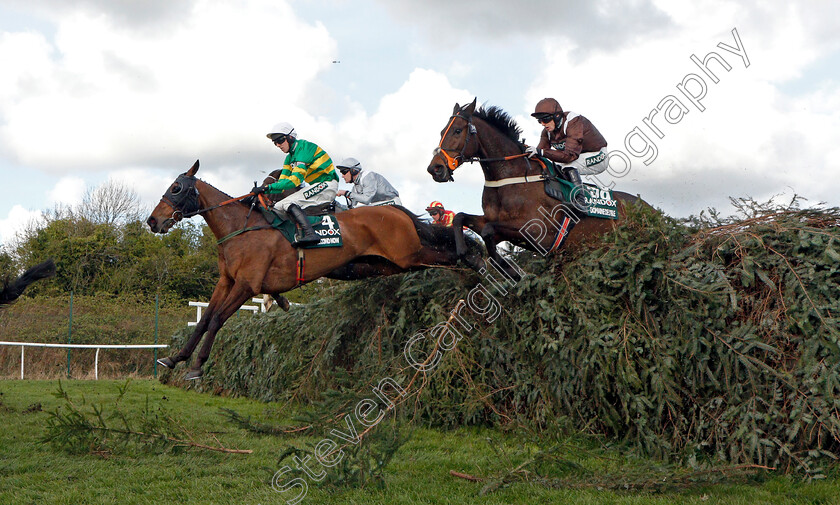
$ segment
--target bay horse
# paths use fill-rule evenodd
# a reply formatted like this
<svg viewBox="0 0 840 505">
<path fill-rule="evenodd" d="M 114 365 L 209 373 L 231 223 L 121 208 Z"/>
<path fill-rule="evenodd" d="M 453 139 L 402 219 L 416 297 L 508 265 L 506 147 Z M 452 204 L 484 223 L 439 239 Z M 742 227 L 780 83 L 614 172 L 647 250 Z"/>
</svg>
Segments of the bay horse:
<svg viewBox="0 0 840 505">
<path fill-rule="evenodd" d="M 381 272 L 401 272 L 433 266 L 453 266 L 459 260 L 453 251 L 454 235 L 452 231 L 425 223 L 405 208 L 390 206 L 366 207 L 335 214 L 342 236 L 343 246 L 305 249 L 305 270 L 299 271 L 298 250 L 278 231 L 271 228 L 261 212 L 251 212 L 252 208 L 240 201 L 247 197 L 233 198 L 195 176 L 200 166 L 197 160 L 191 169 L 180 176 L 169 186 L 146 222 L 154 233 L 165 233 L 184 217 L 202 215 L 218 242 L 219 279 L 206 309 L 184 347 L 174 355 L 158 360 L 162 365 L 172 369 L 180 362 L 189 359 L 204 334 L 204 342 L 192 367 L 185 377 L 189 380 L 200 378 L 217 332 L 245 301 L 260 293 L 277 295 L 324 276 L 338 272 L 352 277 L 354 264 Z"/>
<path fill-rule="evenodd" d="M 623 192 L 613 191 L 613 199 L 617 201 L 618 220 L 614 220 L 587 216 L 570 203 L 562 203 L 545 194 L 542 165 L 526 157 L 524 144 L 520 140 L 521 130 L 507 113 L 496 107 L 481 108 L 476 112 L 476 100 L 463 107 L 456 103 L 449 121 L 442 131 L 439 146 L 435 149 L 427 170 L 436 182 L 454 181 L 452 174 L 463 162 L 478 161 L 484 173 L 485 185 L 482 196 L 483 215 L 456 214 L 452 227 L 455 231 L 457 254 L 471 267 L 479 271 L 484 265 L 480 257 L 469 254 L 464 242 L 463 225 L 476 232 L 483 238 L 489 257 L 517 281 L 521 276 L 498 254 L 497 245 L 503 241 L 544 254 L 557 250 L 560 244 L 568 248 L 580 247 L 589 238 L 601 235 L 611 230 L 626 217 L 626 205 L 638 203 L 646 205 L 640 198 Z M 536 220 L 551 223 L 558 233 L 544 233 L 541 238 L 523 235 L 523 229 Z"/>
<path fill-rule="evenodd" d="M 54 276 L 56 272 L 56 267 L 53 259 L 48 260 L 28 269 L 15 280 L 5 279 L 2 282 L 2 289 L 0 289 L 0 306 L 13 303 L 23 292 L 30 284 L 42 279 Z"/>
</svg>

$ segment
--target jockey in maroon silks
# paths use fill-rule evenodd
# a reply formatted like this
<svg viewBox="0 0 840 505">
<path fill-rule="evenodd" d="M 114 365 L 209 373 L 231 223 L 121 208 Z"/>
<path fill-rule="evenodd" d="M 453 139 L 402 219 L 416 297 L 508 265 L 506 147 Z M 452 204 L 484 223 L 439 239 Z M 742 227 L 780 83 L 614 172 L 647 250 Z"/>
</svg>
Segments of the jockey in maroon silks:
<svg viewBox="0 0 840 505">
<path fill-rule="evenodd" d="M 581 175 L 601 174 L 607 167 L 607 142 L 591 121 L 582 115 L 569 111 L 564 111 L 555 98 L 544 98 L 538 102 L 532 114 L 544 128 L 537 146 L 529 146 L 526 150 L 530 157 L 537 156 L 543 157 L 560 165 L 560 175 L 577 186 L 582 186 Z M 576 193 L 583 198 L 583 191 Z"/>
</svg>

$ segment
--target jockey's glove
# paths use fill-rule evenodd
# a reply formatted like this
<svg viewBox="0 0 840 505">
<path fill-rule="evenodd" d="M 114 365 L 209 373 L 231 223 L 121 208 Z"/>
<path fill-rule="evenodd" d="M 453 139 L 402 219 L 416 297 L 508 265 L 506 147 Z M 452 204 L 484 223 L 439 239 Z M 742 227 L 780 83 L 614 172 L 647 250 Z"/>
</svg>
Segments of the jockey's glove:
<svg viewBox="0 0 840 505">
<path fill-rule="evenodd" d="M 528 146 L 526 149 L 526 154 L 527 152 L 529 158 L 531 158 L 535 156 L 542 157 L 543 155 L 543 150 L 535 146 Z"/>
<path fill-rule="evenodd" d="M 252 189 L 251 193 L 255 195 L 263 194 L 266 190 L 266 186 L 256 186 Z"/>
</svg>

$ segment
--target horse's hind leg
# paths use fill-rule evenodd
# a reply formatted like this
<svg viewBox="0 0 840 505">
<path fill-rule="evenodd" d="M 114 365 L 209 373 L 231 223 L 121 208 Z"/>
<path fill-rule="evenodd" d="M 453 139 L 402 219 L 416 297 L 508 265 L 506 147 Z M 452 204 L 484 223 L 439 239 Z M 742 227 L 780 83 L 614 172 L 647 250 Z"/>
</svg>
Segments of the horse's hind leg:
<svg viewBox="0 0 840 505">
<path fill-rule="evenodd" d="M 230 317 L 249 299 L 254 295 L 254 292 L 248 288 L 243 284 L 236 284 L 230 291 L 224 301 L 218 305 L 218 310 L 214 310 L 210 315 L 206 337 L 193 366 L 186 376 L 186 380 L 199 379 L 202 375 L 202 367 L 208 358 L 216 335 L 219 330 Z"/>
</svg>

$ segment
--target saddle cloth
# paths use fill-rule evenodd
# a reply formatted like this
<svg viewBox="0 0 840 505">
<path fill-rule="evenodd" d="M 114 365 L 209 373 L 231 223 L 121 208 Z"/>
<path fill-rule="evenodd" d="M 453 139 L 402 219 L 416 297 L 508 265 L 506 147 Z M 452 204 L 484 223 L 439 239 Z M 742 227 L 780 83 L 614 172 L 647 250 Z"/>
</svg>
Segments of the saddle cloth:
<svg viewBox="0 0 840 505">
<path fill-rule="evenodd" d="M 320 242 L 314 245 L 303 247 L 307 249 L 329 247 L 340 247 L 343 245 L 340 227 L 335 215 L 331 214 L 325 214 L 321 215 L 307 215 L 307 218 L 312 225 L 314 230 L 321 238 Z M 297 226 L 295 222 L 287 217 L 284 213 L 279 212 L 273 209 L 259 208 L 272 227 L 279 230 L 291 244 L 297 240 L 295 236 L 297 230 Z"/>
<path fill-rule="evenodd" d="M 612 190 L 599 187 L 585 182 L 584 187 L 587 207 L 586 216 L 609 219 L 618 219 L 617 203 L 612 194 Z M 574 184 L 560 177 L 554 163 L 547 159 L 543 158 L 548 172 L 544 182 L 544 187 L 547 195 L 557 200 L 570 203 Z"/>
</svg>

